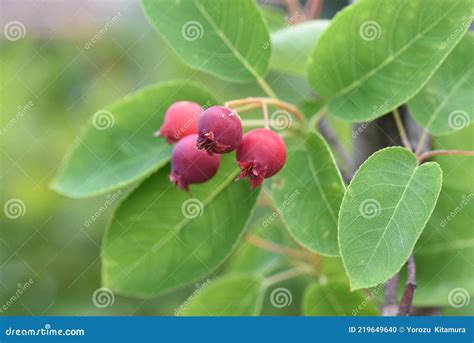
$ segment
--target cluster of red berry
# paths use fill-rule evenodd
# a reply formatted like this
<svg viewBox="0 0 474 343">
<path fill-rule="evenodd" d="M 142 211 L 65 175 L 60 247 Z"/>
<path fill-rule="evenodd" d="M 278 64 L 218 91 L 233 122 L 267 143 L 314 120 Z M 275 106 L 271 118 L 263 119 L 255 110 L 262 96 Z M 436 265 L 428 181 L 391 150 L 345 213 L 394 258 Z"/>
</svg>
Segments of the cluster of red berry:
<svg viewBox="0 0 474 343">
<path fill-rule="evenodd" d="M 286 147 L 279 135 L 266 128 L 260 128 L 252 130 L 243 135 L 241 119 L 235 110 L 221 106 L 213 106 L 204 110 L 196 103 L 188 101 L 180 101 L 171 105 L 166 112 L 163 125 L 155 135 L 164 137 L 169 144 L 177 143 L 172 152 L 170 180 L 180 188 L 189 191 L 189 184 L 203 183 L 212 178 L 216 173 L 220 164 L 220 154 L 228 153 L 235 150 L 237 163 L 241 169 L 240 178 L 249 178 L 252 190 L 260 185 L 264 179 L 273 176 L 283 167 L 286 159 Z"/>
</svg>

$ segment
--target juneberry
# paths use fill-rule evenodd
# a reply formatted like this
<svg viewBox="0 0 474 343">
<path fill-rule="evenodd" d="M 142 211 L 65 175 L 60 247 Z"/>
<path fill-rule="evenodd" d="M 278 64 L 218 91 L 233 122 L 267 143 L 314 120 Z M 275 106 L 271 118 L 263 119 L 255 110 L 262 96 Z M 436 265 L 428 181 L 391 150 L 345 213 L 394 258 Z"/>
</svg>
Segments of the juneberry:
<svg viewBox="0 0 474 343">
<path fill-rule="evenodd" d="M 237 162 L 241 170 L 239 178 L 243 179 L 249 177 L 252 190 L 260 185 L 264 179 L 268 178 L 276 174 L 284 165 L 286 158 L 286 147 L 284 142 L 279 135 L 268 129 L 261 128 L 252 130 L 244 135 L 241 142 L 236 151 Z"/>
</svg>

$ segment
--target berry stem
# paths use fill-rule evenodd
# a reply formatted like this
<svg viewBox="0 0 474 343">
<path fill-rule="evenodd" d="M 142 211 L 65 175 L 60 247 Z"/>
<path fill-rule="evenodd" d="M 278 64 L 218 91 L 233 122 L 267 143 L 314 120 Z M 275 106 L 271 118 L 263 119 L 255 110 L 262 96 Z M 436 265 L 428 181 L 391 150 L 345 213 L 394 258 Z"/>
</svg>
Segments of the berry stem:
<svg viewBox="0 0 474 343">
<path fill-rule="evenodd" d="M 433 151 L 428 151 L 423 153 L 418 156 L 418 159 L 419 163 L 420 163 L 434 156 L 445 155 L 453 155 L 470 156 L 474 156 L 474 151 L 458 150 L 431 150 Z"/>
<path fill-rule="evenodd" d="M 235 108 L 241 106 L 240 111 L 254 108 L 266 105 L 273 105 L 294 115 L 297 120 L 304 124 L 306 120 L 304 116 L 299 110 L 299 109 L 291 104 L 275 98 L 253 97 L 250 97 L 241 99 L 232 100 L 225 103 L 225 106 Z M 242 106 L 246 105 L 246 107 Z"/>
<path fill-rule="evenodd" d="M 393 111 L 393 115 L 397 128 L 399 132 L 400 136 L 403 146 L 411 151 L 412 151 L 412 147 L 409 140 L 402 120 L 400 114 L 397 107 Z"/>
</svg>

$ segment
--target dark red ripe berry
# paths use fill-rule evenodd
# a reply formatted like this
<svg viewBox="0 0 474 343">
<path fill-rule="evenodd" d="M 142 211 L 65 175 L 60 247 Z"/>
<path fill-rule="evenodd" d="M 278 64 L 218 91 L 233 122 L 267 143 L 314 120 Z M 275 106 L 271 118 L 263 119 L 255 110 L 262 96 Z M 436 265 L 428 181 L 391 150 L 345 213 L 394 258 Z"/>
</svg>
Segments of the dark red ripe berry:
<svg viewBox="0 0 474 343">
<path fill-rule="evenodd" d="M 172 150 L 170 181 L 176 184 L 181 189 L 189 190 L 189 184 L 202 183 L 212 178 L 216 173 L 220 164 L 220 155 L 210 155 L 202 150 L 198 150 L 196 146 L 197 134 L 191 134 L 180 140 Z"/>
<path fill-rule="evenodd" d="M 196 103 L 189 101 L 179 101 L 172 104 L 165 113 L 164 122 L 159 131 L 154 133 L 155 136 L 163 136 L 169 144 L 175 143 L 185 136 L 197 133 L 197 125 L 198 119 L 202 112 L 202 108 Z"/>
<path fill-rule="evenodd" d="M 252 130 L 245 134 L 236 152 L 237 161 L 241 169 L 240 178 L 244 178 L 249 177 L 252 190 L 262 183 L 264 179 L 272 176 L 278 172 L 284 165 L 286 158 L 286 147 L 284 141 L 275 133 L 270 130 L 261 128 Z"/>
<path fill-rule="evenodd" d="M 219 154 L 231 152 L 237 148 L 242 138 L 242 126 L 240 118 L 236 112 L 228 108 L 221 106 L 213 106 L 203 112 L 198 121 L 198 137 L 197 148 L 206 150 L 210 154 L 215 153 Z"/>
</svg>

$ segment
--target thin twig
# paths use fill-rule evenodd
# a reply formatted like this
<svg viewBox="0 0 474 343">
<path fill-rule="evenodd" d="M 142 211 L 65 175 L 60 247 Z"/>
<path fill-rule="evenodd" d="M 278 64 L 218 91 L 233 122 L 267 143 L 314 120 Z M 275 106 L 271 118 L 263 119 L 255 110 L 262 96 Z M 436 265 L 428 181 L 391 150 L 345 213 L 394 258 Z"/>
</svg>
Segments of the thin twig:
<svg viewBox="0 0 474 343">
<path fill-rule="evenodd" d="M 347 168 L 342 171 L 344 178 L 349 180 L 353 177 L 354 173 L 354 162 L 340 141 L 335 133 L 332 129 L 327 120 L 321 119 L 318 124 L 318 128 L 321 133 L 331 146 L 333 146 L 336 152 L 340 157 Z"/>
<path fill-rule="evenodd" d="M 297 250 L 283 246 L 267 240 L 261 238 L 254 234 L 247 233 L 244 238 L 247 242 L 261 249 L 289 257 L 291 258 L 303 260 L 307 258 L 307 255 L 302 251 Z"/>
<path fill-rule="evenodd" d="M 382 316 L 396 316 L 399 311 L 397 301 L 397 294 L 399 277 L 399 273 L 397 273 L 390 279 L 389 279 L 385 285 L 384 299 L 384 303 L 382 307 Z"/>
<path fill-rule="evenodd" d="M 420 163 L 434 156 L 441 155 L 451 155 L 470 156 L 474 156 L 474 151 L 458 150 L 431 150 L 433 151 L 428 151 L 418 156 L 418 159 L 419 163 Z"/>
<path fill-rule="evenodd" d="M 311 272 L 311 267 L 306 265 L 302 265 L 282 272 L 271 276 L 265 279 L 263 284 L 267 287 L 277 283 L 302 275 L 306 274 Z"/>
<path fill-rule="evenodd" d="M 399 311 L 398 316 L 406 316 L 410 315 L 414 295 L 416 287 L 416 269 L 414 257 L 412 254 L 407 261 L 406 265 L 407 267 L 407 279 L 402 297 L 400 303 Z"/>
<path fill-rule="evenodd" d="M 400 114 L 398 110 L 398 108 L 395 108 L 393 112 L 393 116 L 398 130 L 400 135 L 401 140 L 404 147 L 410 150 L 411 152 L 412 148 L 402 120 Z"/>
</svg>

